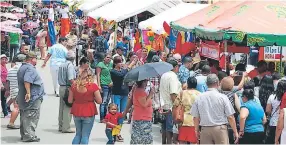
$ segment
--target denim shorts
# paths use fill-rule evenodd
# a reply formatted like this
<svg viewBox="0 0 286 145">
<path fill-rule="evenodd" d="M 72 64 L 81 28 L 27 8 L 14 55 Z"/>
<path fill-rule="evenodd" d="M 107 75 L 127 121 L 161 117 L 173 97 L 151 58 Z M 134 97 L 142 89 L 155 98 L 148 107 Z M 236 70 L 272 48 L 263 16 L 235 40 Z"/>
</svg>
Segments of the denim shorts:
<svg viewBox="0 0 286 145">
<path fill-rule="evenodd" d="M 173 123 L 172 112 L 170 111 L 166 114 L 165 115 L 165 119 L 162 124 L 162 131 L 174 132 L 173 131 Z M 166 112 L 165 109 L 164 112 Z"/>
</svg>

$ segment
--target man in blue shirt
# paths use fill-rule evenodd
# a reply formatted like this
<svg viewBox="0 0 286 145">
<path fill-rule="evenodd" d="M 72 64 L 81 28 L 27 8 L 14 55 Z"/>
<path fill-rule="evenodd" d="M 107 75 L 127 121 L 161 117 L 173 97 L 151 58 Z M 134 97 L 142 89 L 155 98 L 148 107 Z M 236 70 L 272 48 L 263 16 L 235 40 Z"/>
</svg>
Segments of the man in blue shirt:
<svg viewBox="0 0 286 145">
<path fill-rule="evenodd" d="M 206 92 L 208 88 L 206 83 L 207 81 L 207 76 L 210 74 L 211 70 L 210 66 L 209 65 L 205 65 L 202 67 L 201 74 L 199 74 L 196 76 L 197 82 L 197 90 L 201 92 L 201 93 Z"/>
<path fill-rule="evenodd" d="M 39 120 L 40 114 L 40 110 L 43 99 L 43 97 L 45 94 L 43 83 L 43 82 L 40 76 L 37 71 L 35 66 L 37 62 L 36 54 L 33 52 L 31 52 L 26 55 L 26 60 L 19 69 L 17 73 L 18 84 L 19 90 L 17 98 L 18 106 L 19 104 L 20 114 L 20 128 L 21 140 L 24 142 L 39 142 L 40 140 L 35 134 L 35 130 L 37 126 Z"/>
<path fill-rule="evenodd" d="M 179 79 L 180 83 L 181 81 L 182 87 L 183 89 L 187 89 L 187 81 L 190 76 L 190 70 L 192 67 L 193 66 L 192 59 L 190 56 L 186 56 L 183 60 L 183 65 L 180 66 L 178 75 Z"/>
<path fill-rule="evenodd" d="M 123 53 L 125 57 L 126 57 L 129 50 L 129 44 L 130 38 L 127 36 L 126 36 L 122 39 L 124 40 L 117 43 L 117 47 L 115 48 L 122 47 L 123 49 Z"/>
</svg>

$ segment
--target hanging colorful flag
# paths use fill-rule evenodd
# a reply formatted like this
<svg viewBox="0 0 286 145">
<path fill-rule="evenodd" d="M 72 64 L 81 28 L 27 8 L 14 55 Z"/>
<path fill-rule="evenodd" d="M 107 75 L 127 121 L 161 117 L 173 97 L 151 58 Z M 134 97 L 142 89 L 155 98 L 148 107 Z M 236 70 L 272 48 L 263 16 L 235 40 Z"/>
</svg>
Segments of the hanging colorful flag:
<svg viewBox="0 0 286 145">
<path fill-rule="evenodd" d="M 193 42 L 193 33 L 191 32 L 185 32 L 185 41 L 188 42 Z"/>
<path fill-rule="evenodd" d="M 49 38 L 51 46 L 55 44 L 56 42 L 56 37 L 54 23 L 54 12 L 53 8 L 51 8 L 49 9 L 48 22 L 48 30 Z"/>
<path fill-rule="evenodd" d="M 176 48 L 176 44 L 177 38 L 179 31 L 175 30 L 176 29 L 171 29 L 169 39 L 169 48 L 171 49 L 175 49 Z"/>
</svg>

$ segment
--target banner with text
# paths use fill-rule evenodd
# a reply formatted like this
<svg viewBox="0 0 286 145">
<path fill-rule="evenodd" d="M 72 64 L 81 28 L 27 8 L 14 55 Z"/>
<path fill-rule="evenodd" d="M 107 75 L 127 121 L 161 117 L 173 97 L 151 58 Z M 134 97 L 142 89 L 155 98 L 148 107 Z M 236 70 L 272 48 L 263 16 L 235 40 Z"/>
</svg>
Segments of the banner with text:
<svg viewBox="0 0 286 145">
<path fill-rule="evenodd" d="M 218 44 L 213 44 L 215 45 L 211 44 L 201 43 L 200 54 L 202 56 L 213 59 L 218 60 L 220 59 L 220 51 L 219 51 L 220 49 Z"/>
<path fill-rule="evenodd" d="M 282 57 L 282 61 L 286 61 L 286 46 L 285 46 L 268 46 L 264 47 L 264 59 L 267 61 L 280 61 L 281 56 Z M 280 51 L 282 50 L 282 51 L 282 55 Z M 282 49 L 280 48 L 282 47 Z"/>
</svg>

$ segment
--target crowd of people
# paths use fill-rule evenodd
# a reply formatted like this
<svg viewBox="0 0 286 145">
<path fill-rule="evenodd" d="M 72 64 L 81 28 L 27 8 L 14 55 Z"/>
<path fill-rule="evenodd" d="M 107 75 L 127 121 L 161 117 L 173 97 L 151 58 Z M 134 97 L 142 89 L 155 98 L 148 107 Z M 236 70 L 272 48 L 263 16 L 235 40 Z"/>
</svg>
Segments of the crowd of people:
<svg viewBox="0 0 286 145">
<path fill-rule="evenodd" d="M 245 64 L 237 64 L 233 75 L 225 72 L 211 64 L 207 60 L 195 61 L 193 57 L 186 55 L 174 54 L 170 51 L 157 51 L 143 47 L 138 52 L 133 52 L 129 44 L 130 38 L 122 36 L 122 32 L 118 31 L 116 48 L 112 50 L 108 43 L 110 36 L 114 35 L 114 29 L 101 34 L 95 29 L 95 25 L 91 28 L 74 23 L 74 27 L 66 37 L 59 37 L 57 43 L 49 48 L 46 55 L 46 46 L 47 26 L 43 23 L 35 38 L 35 45 L 21 38 L 19 34 L 9 33 L 10 50 L 2 49 L 9 45 L 1 46 L 1 105 L 4 118 L 11 118 L 7 128 L 12 129 L 19 129 L 22 142 L 39 142 L 40 140 L 35 133 L 40 116 L 40 109 L 45 93 L 44 84 L 35 66 L 38 62 L 35 50 L 40 49 L 40 57 L 43 61 L 42 68 L 46 67 L 49 60 L 54 92 L 59 99 L 58 131 L 62 133 L 76 133 L 71 144 L 87 144 L 94 124 L 95 116 L 99 114 L 101 123 L 106 125 L 107 145 L 125 141 L 120 132 L 126 119 L 131 125 L 131 139 L 130 144 L 153 144 L 152 128 L 153 124 L 161 123 L 162 144 L 232 144 L 236 143 L 243 144 L 286 144 L 286 138 L 286 67 L 284 67 L 284 77 L 273 69 L 273 64 L 259 61 L 256 68 L 247 74 Z M 166 62 L 172 65 L 173 69 L 159 76 L 140 81 L 125 82 L 124 78 L 129 71 L 145 64 L 156 62 Z M 13 124 L 20 113 L 20 126 Z M 73 117 L 76 129 L 72 129 L 70 124 Z M 175 110 L 183 111 L 183 118 L 177 119 L 180 114 Z M 7 35 L 1 32 L 1 44 Z M 8 60 L 11 60 L 11 69 L 7 69 Z M 33 36 L 28 35 L 27 39 L 31 40 Z M 28 20 L 24 17 L 23 24 Z M 98 111 L 96 104 L 100 105 Z M 20 47 L 18 52 L 16 45 Z M 13 109 L 9 108 L 13 103 Z M 84 43 L 79 45 L 80 40 Z M 9 51 L 13 48 L 14 52 Z"/>
</svg>

